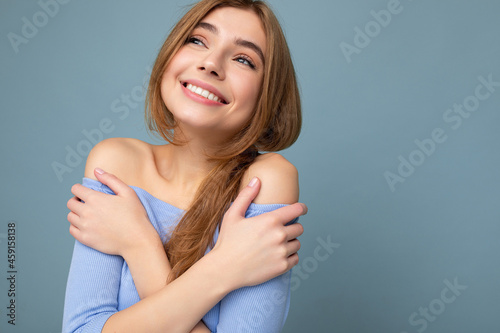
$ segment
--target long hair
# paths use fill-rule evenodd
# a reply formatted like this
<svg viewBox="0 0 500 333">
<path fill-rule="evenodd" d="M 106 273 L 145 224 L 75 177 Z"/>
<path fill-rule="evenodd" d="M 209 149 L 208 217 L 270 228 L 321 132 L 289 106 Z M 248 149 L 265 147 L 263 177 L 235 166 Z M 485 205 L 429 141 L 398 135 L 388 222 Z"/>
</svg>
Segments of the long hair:
<svg viewBox="0 0 500 333">
<path fill-rule="evenodd" d="M 266 50 L 263 79 L 260 93 L 253 115 L 237 134 L 218 148 L 216 155 L 206 156 L 215 163 L 214 167 L 201 183 L 190 206 L 179 221 L 165 247 L 172 269 L 169 277 L 170 281 L 180 276 L 203 256 L 208 248 L 213 246 L 214 234 L 231 202 L 236 198 L 243 175 L 261 151 L 279 151 L 292 145 L 298 138 L 301 126 L 301 103 L 295 73 L 288 46 L 278 20 L 265 2 L 257 0 L 202 0 L 193 6 L 174 27 L 160 50 L 152 71 L 146 98 L 146 123 L 150 131 L 155 132 L 171 144 L 178 145 L 185 143 L 174 140 L 173 132 L 177 125 L 172 113 L 166 107 L 161 96 L 161 85 L 162 77 L 172 58 L 185 43 L 192 31 L 209 12 L 219 7 L 232 7 L 251 10 L 257 14 L 261 21 L 266 35 Z"/>
</svg>

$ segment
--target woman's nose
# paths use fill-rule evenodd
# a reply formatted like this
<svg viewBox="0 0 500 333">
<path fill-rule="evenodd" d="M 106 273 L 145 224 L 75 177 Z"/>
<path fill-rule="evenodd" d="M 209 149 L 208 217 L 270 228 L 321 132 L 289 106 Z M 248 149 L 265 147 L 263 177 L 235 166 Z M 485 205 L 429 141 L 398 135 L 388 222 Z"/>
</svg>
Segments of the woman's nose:
<svg viewBox="0 0 500 333">
<path fill-rule="evenodd" d="M 222 62 L 222 56 L 217 54 L 214 52 L 206 56 L 200 63 L 198 67 L 199 70 L 204 72 L 208 75 L 215 76 L 217 79 L 222 80 L 225 78 L 225 74 Z"/>
</svg>

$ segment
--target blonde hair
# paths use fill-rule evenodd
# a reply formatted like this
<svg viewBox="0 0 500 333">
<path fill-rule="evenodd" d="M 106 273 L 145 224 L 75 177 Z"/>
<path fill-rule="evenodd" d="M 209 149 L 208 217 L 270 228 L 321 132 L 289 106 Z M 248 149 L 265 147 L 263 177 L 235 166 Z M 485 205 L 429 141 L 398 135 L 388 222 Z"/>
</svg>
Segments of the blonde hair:
<svg viewBox="0 0 500 333">
<path fill-rule="evenodd" d="M 165 247 L 172 269 L 169 281 L 177 278 L 203 256 L 207 248 L 213 246 L 213 239 L 215 232 L 231 202 L 237 195 L 241 180 L 245 172 L 261 151 L 279 151 L 292 145 L 299 137 L 301 125 L 301 111 L 300 98 L 294 68 L 283 32 L 277 19 L 267 4 L 263 1 L 243 0 L 202 0 L 193 6 L 174 27 L 160 50 L 152 71 L 146 98 L 146 122 L 149 129 L 162 137 L 171 144 L 178 145 L 185 143 L 174 140 L 173 133 L 177 125 L 172 114 L 166 107 L 161 96 L 161 85 L 162 77 L 172 58 L 185 43 L 193 30 L 208 13 L 217 8 L 230 7 L 251 10 L 260 17 L 266 36 L 266 49 L 263 80 L 259 97 L 253 115 L 237 134 L 219 147 L 216 155 L 207 156 L 217 164 L 200 185 L 193 201 L 177 225 Z"/>
</svg>

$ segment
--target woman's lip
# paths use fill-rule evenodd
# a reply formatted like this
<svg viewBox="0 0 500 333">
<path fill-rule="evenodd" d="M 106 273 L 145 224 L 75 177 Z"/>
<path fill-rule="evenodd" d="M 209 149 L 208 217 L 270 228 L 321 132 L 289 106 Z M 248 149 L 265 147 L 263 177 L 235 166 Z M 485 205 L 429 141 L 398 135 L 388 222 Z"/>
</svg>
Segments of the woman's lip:
<svg viewBox="0 0 500 333">
<path fill-rule="evenodd" d="M 204 105 L 211 106 L 223 106 L 226 104 L 212 100 L 206 98 L 193 92 L 186 87 L 182 84 L 181 83 L 181 88 L 184 94 L 191 99 L 199 103 L 206 104 Z"/>
<path fill-rule="evenodd" d="M 218 90 L 213 86 L 209 84 L 199 80 L 193 79 L 189 79 L 191 80 L 182 81 L 181 83 L 182 85 L 186 84 L 186 85 L 190 83 L 191 84 L 193 85 L 209 91 L 213 93 L 219 97 L 220 99 L 224 100 L 226 104 L 230 104 L 227 98 Z"/>
</svg>

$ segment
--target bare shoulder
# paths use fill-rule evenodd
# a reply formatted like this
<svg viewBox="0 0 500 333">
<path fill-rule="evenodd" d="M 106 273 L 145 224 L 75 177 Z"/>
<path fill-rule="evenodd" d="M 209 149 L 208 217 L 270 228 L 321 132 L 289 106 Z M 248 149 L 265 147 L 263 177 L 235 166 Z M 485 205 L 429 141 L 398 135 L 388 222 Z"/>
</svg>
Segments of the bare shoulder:
<svg viewBox="0 0 500 333">
<path fill-rule="evenodd" d="M 261 188 L 259 193 L 253 202 L 260 204 L 269 204 L 274 203 L 291 204 L 297 202 L 299 197 L 298 173 L 296 167 L 285 158 L 279 154 L 275 153 L 267 153 L 259 156 L 256 159 L 246 172 L 242 180 L 241 188 L 247 185 L 253 177 L 258 177 L 261 182 Z"/>
<path fill-rule="evenodd" d="M 110 138 L 102 141 L 95 145 L 88 156 L 85 171 L 85 177 L 96 179 L 94 172 L 94 168 L 100 168 L 107 172 L 112 173 L 126 183 L 136 183 L 140 174 L 145 162 L 152 159 L 152 150 L 151 145 L 138 139 L 128 138 Z"/>
</svg>

